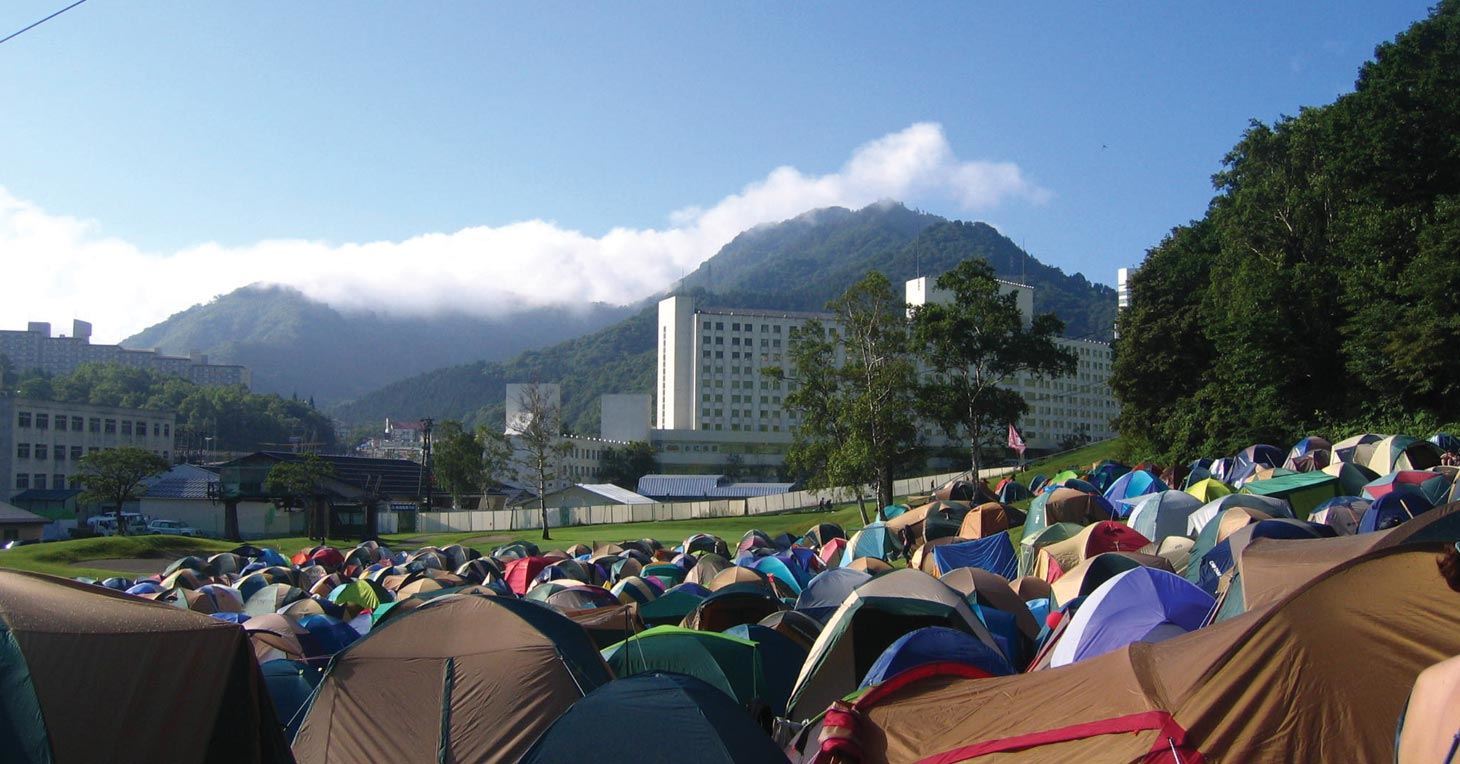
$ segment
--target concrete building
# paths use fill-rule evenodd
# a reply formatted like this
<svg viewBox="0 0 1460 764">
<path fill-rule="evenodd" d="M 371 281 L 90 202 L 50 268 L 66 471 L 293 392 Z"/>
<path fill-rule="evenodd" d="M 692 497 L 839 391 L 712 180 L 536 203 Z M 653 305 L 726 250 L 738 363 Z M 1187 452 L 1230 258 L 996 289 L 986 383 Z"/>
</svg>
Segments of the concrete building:
<svg viewBox="0 0 1460 764">
<path fill-rule="evenodd" d="M 239 365 L 210 363 L 207 356 L 195 351 L 186 356 L 165 356 L 156 351 L 124 348 L 118 345 L 97 345 L 90 342 L 92 327 L 87 321 L 74 320 L 71 335 L 51 336 L 51 324 L 44 322 L 30 322 L 25 330 L 0 330 L 0 355 L 7 356 L 17 372 L 37 370 L 52 374 L 66 374 L 87 363 L 105 363 L 145 369 L 181 377 L 202 385 L 251 385 L 251 373 L 246 367 Z"/>
<path fill-rule="evenodd" d="M 630 442 L 649 442 L 652 423 L 652 396 L 648 394 L 613 394 L 600 397 L 600 437 L 607 440 Z"/>
<path fill-rule="evenodd" d="M 1130 306 L 1130 293 L 1129 284 L 1130 268 L 1119 268 L 1117 271 L 1117 314 Z M 1118 324 L 1114 335 L 1118 338 Z"/>
<path fill-rule="evenodd" d="M 124 446 L 132 446 L 148 450 L 170 461 L 174 455 L 175 413 L 26 399 L 0 396 L 0 480 L 0 501 L 28 490 L 77 488 L 73 476 L 82 457 L 89 453 Z"/>
</svg>

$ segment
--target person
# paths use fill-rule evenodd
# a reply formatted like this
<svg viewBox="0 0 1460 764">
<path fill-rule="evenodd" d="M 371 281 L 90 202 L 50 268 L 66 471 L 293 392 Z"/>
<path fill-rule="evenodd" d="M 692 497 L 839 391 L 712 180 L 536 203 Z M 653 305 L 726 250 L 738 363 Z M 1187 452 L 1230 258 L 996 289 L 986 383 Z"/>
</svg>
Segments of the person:
<svg viewBox="0 0 1460 764">
<path fill-rule="evenodd" d="M 1447 545 L 1444 551 L 1437 560 L 1437 566 L 1440 574 L 1452 590 L 1460 593 L 1460 542 Z"/>
</svg>

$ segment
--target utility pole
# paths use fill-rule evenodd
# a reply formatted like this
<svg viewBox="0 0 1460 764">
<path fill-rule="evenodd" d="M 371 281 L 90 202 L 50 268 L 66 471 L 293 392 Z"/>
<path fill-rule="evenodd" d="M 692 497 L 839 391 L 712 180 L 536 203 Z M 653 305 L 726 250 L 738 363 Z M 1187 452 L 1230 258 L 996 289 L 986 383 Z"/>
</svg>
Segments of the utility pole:
<svg viewBox="0 0 1460 764">
<path fill-rule="evenodd" d="M 431 508 L 431 493 L 434 476 L 432 472 L 432 436 L 434 421 L 431 417 L 421 419 L 422 429 L 422 469 L 418 476 L 418 493 L 422 498 L 422 505 L 425 511 Z"/>
</svg>

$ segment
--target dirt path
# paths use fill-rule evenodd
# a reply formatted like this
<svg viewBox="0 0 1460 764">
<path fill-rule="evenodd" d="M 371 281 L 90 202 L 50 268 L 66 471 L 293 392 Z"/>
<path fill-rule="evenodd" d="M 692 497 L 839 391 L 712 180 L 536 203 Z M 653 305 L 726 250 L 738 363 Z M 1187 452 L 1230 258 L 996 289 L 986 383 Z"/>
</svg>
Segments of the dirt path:
<svg viewBox="0 0 1460 764">
<path fill-rule="evenodd" d="M 190 550 L 182 550 L 177 552 L 155 553 L 140 557 L 91 559 L 70 563 L 70 567 L 108 570 L 123 573 L 135 578 L 160 573 L 174 560 L 191 555 L 204 559 L 217 552 Z"/>
</svg>

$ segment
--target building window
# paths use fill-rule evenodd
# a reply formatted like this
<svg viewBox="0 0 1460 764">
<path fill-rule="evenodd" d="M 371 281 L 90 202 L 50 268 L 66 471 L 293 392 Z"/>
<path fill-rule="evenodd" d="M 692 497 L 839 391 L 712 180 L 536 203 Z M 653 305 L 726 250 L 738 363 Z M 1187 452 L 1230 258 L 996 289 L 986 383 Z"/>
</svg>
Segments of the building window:
<svg viewBox="0 0 1460 764">
<path fill-rule="evenodd" d="M 22 459 L 30 459 L 31 447 L 29 443 L 17 443 L 17 458 Z"/>
<path fill-rule="evenodd" d="M 92 433 L 100 433 L 101 429 L 101 419 L 94 417 L 88 420 L 88 430 Z"/>
<path fill-rule="evenodd" d="M 45 444 L 36 444 L 34 447 L 34 455 L 37 460 L 44 460 L 48 458 L 48 446 Z"/>
<path fill-rule="evenodd" d="M 45 474 L 36 474 L 32 476 L 32 487 L 42 490 L 46 489 L 47 485 L 47 479 Z"/>
<path fill-rule="evenodd" d="M 132 422 L 129 420 L 121 420 L 121 434 L 128 437 L 132 435 Z"/>
<path fill-rule="evenodd" d="M 106 419 L 104 422 L 104 430 L 105 434 L 116 434 L 116 420 L 112 419 Z"/>
<path fill-rule="evenodd" d="M 72 446 L 70 449 L 70 457 L 72 461 L 80 461 L 83 455 L 83 449 L 79 446 Z"/>
<path fill-rule="evenodd" d="M 49 429 L 49 415 L 38 413 L 35 416 L 35 425 L 36 429 L 45 430 Z"/>
<path fill-rule="evenodd" d="M 52 474 L 52 486 L 57 489 L 63 489 L 66 484 L 66 476 L 63 474 Z"/>
<path fill-rule="evenodd" d="M 153 437 L 159 437 L 161 433 L 161 423 L 155 422 L 152 425 L 152 433 Z"/>
<path fill-rule="evenodd" d="M 15 488 L 19 490 L 29 489 L 29 474 L 17 474 L 15 481 Z"/>
<path fill-rule="evenodd" d="M 66 459 L 66 446 L 58 445 L 53 448 L 53 460 L 57 462 L 64 462 Z"/>
<path fill-rule="evenodd" d="M 55 429 L 58 431 L 67 431 L 67 426 L 68 420 L 66 416 L 61 416 L 57 415 L 55 419 Z"/>
<path fill-rule="evenodd" d="M 162 426 L 163 430 L 163 437 L 171 437 L 170 433 L 171 427 L 170 423 L 164 422 Z"/>
</svg>

